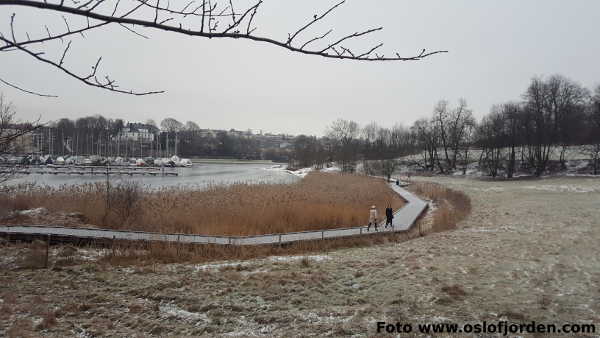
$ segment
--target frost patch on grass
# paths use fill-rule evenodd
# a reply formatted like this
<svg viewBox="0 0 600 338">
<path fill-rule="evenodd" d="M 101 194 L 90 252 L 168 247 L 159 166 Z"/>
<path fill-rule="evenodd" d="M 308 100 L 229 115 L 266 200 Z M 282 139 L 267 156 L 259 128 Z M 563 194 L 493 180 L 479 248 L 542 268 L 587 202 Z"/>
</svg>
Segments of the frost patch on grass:
<svg viewBox="0 0 600 338">
<path fill-rule="evenodd" d="M 235 268 L 239 266 L 244 267 L 252 265 L 259 265 L 270 262 L 281 263 L 294 262 L 299 261 L 303 259 L 307 259 L 316 262 L 320 262 L 325 261 L 331 259 L 331 257 L 324 255 L 314 255 L 310 256 L 271 256 L 265 259 L 260 260 L 246 261 L 239 261 L 227 262 L 212 264 L 206 264 L 193 267 L 196 272 L 205 271 L 220 270 L 228 267 Z M 258 270 L 244 271 L 242 273 L 247 275 L 264 272 L 268 272 L 268 270 L 260 269 L 256 269 Z"/>
<path fill-rule="evenodd" d="M 268 259 L 274 262 L 291 262 L 301 260 L 306 258 L 307 259 L 319 262 L 331 259 L 329 256 L 323 255 L 315 255 L 311 256 L 272 256 Z"/>
<path fill-rule="evenodd" d="M 469 228 L 457 231 L 458 232 L 483 232 L 481 233 L 489 232 L 491 233 L 510 232 L 529 233 L 533 231 L 524 229 L 524 226 L 516 226 L 504 225 L 499 227 L 489 228 L 482 227 L 476 228 Z"/>
<path fill-rule="evenodd" d="M 8 270 L 11 269 L 17 268 L 19 266 L 16 264 L 17 260 L 17 256 L 0 256 L 0 267 L 1 267 Z M 1 302 L 1 298 L 0 300 Z"/>
<path fill-rule="evenodd" d="M 301 316 L 304 320 L 313 324 L 322 324 L 343 323 L 348 322 L 354 316 L 335 316 L 334 313 L 330 313 L 327 315 L 320 315 L 314 312 L 310 312 L 307 314 Z"/>
<path fill-rule="evenodd" d="M 95 335 L 93 335 L 83 328 L 79 327 L 74 328 L 76 329 L 71 330 L 71 332 L 75 337 L 84 338 L 90 338 L 94 336 Z"/>
<path fill-rule="evenodd" d="M 260 273 L 267 273 L 270 271 L 266 269 L 255 269 L 257 270 L 247 271 L 241 271 L 241 275 L 243 276 L 247 276 Z"/>
<path fill-rule="evenodd" d="M 528 189 L 552 192 L 558 192 L 579 193 L 589 193 L 598 190 L 594 187 L 585 187 L 573 185 L 541 185 L 539 186 L 526 186 L 523 188 Z"/>
<path fill-rule="evenodd" d="M 190 321 L 197 321 L 210 322 L 210 319 L 204 314 L 192 312 L 187 311 L 179 308 L 173 304 L 168 304 L 159 306 L 159 310 L 162 317 L 175 317 L 183 320 Z"/>
<path fill-rule="evenodd" d="M 476 188 L 474 187 L 470 189 L 472 190 L 486 192 L 501 192 L 505 191 L 505 189 L 501 187 L 497 187 L 481 188 Z"/>
<path fill-rule="evenodd" d="M 209 264 L 197 266 L 196 265 L 195 269 L 198 273 L 198 271 L 217 270 L 226 267 L 228 267 L 247 266 L 251 264 L 251 262 L 244 262 L 237 261 L 233 262 L 229 262 L 214 264 Z"/>
<path fill-rule="evenodd" d="M 223 334 L 223 336 L 244 337 L 270 335 L 276 326 L 274 325 L 260 325 L 252 320 L 248 321 L 244 315 L 234 318 L 237 324 L 240 329 L 234 331 L 228 332 Z"/>
<path fill-rule="evenodd" d="M 77 253 L 82 260 L 89 261 L 96 261 L 105 255 L 104 254 L 105 250 L 101 249 L 100 250 L 92 249 L 84 249 L 78 248 Z"/>
</svg>

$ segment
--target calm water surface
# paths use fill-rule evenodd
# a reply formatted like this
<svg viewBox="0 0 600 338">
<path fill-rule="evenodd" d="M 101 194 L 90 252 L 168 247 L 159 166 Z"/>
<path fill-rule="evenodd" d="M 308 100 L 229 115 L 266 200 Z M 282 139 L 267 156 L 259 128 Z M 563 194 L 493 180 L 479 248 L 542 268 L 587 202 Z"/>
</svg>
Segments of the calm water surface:
<svg viewBox="0 0 600 338">
<path fill-rule="evenodd" d="M 236 183 L 290 183 L 297 182 L 299 178 L 281 170 L 273 169 L 271 164 L 194 164 L 193 168 L 177 168 L 168 170 L 176 170 L 179 175 L 162 177 L 144 176 L 110 175 L 111 184 L 123 182 L 137 182 L 149 188 L 172 187 L 201 188 L 211 184 L 224 185 Z M 21 176 L 11 181 L 11 184 L 30 183 L 52 186 L 59 186 L 64 184 L 73 185 L 85 183 L 106 182 L 106 176 L 76 175 L 45 175 L 33 174 Z"/>
</svg>

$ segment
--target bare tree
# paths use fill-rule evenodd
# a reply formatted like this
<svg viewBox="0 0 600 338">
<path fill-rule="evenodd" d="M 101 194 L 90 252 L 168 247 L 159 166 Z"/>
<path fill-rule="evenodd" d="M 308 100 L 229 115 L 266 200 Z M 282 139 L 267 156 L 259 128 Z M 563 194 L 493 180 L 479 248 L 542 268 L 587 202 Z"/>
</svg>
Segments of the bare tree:
<svg viewBox="0 0 600 338">
<path fill-rule="evenodd" d="M 17 123 L 15 117 L 16 113 L 11 103 L 6 100 L 3 94 L 0 93 L 0 155 L 8 154 L 14 151 L 15 142 L 24 137 L 39 127 L 38 123 Z M 0 183 L 5 182 L 14 176 L 16 169 L 13 167 L 6 167 L 1 169 L 0 170 Z"/>
<path fill-rule="evenodd" d="M 448 101 L 442 100 L 436 104 L 431 121 L 433 127 L 433 131 L 439 140 L 440 145 L 444 153 L 444 157 L 446 161 L 447 167 L 450 168 L 450 158 L 449 154 L 450 142 L 448 132 L 448 127 L 450 116 L 450 109 Z M 446 173 L 445 167 L 439 160 L 437 157 L 437 164 L 439 169 L 441 173 Z"/>
<path fill-rule="evenodd" d="M 445 51 L 428 51 L 424 49 L 411 56 L 402 56 L 397 52 L 392 52 L 387 55 L 379 52 L 383 42 L 359 51 L 349 47 L 349 43 L 382 30 L 382 26 L 357 31 L 334 38 L 333 29 L 306 36 L 321 21 L 332 13 L 346 1 L 341 1 L 313 16 L 284 38 L 280 39 L 257 34 L 256 22 L 263 0 L 257 2 L 242 9 L 233 0 L 218 2 L 214 0 L 191 1 L 179 7 L 171 6 L 171 2 L 158 0 L 85 0 L 81 1 L 47 0 L 2 0 L 0 5 L 36 9 L 62 16 L 64 26 L 50 28 L 42 23 L 45 35 L 35 35 L 17 30 L 15 12 L 10 17 L 10 29 L 0 33 L 0 40 L 5 44 L 0 47 L 0 52 L 20 51 L 36 60 L 61 71 L 68 76 L 89 86 L 126 94 L 143 95 L 162 93 L 162 90 L 139 91 L 121 88 L 115 80 L 107 74 L 102 75 L 100 71 L 102 57 L 98 57 L 92 64 L 91 71 L 83 74 L 71 69 L 67 62 L 75 39 L 79 37 L 85 38 L 85 33 L 105 28 L 109 25 L 119 26 L 138 37 L 147 38 L 148 31 L 153 30 L 165 31 L 188 36 L 215 39 L 237 39 L 265 43 L 297 53 L 330 58 L 363 61 L 416 61 Z M 47 55 L 47 42 L 57 42 L 62 44 L 60 53 L 54 56 Z M 1 79 L 4 84 L 29 93 L 44 96 L 51 96 L 26 89 Z M 84 23 L 77 21 L 76 18 L 84 18 Z"/>
<path fill-rule="evenodd" d="M 356 122 L 342 119 L 338 119 L 329 126 L 326 133 L 327 137 L 333 141 L 335 150 L 334 153 L 334 159 L 342 164 L 342 170 L 345 172 L 354 172 L 356 162 L 358 158 L 359 149 L 358 144 L 358 140 L 360 129 Z"/>
<path fill-rule="evenodd" d="M 439 140 L 439 144 L 444 157 L 444 164 L 437 158 L 437 165 L 441 173 L 456 169 L 457 161 L 464 147 L 468 146 L 468 142 L 464 142 L 466 137 L 475 123 L 475 121 L 465 99 L 460 99 L 457 108 L 452 108 L 448 101 L 442 100 L 438 102 L 434 109 L 433 115 L 431 119 L 431 125 L 436 136 Z M 467 151 L 462 153 L 468 154 L 468 148 Z"/>
<path fill-rule="evenodd" d="M 524 121 L 527 149 L 527 159 L 531 166 L 535 168 L 535 175 L 540 176 L 546 169 L 551 155 L 556 146 L 560 146 L 560 161 L 565 168 L 565 150 L 574 140 L 574 136 L 581 127 L 580 123 L 584 116 L 585 104 L 589 95 L 586 89 L 566 78 L 559 75 L 555 75 L 546 80 L 539 78 L 534 78 L 524 95 L 525 101 L 524 111 L 525 117 Z"/>
<path fill-rule="evenodd" d="M 423 118 L 416 121 L 411 128 L 411 130 L 416 141 L 416 146 L 423 151 L 422 152 L 423 161 L 420 165 L 426 170 L 433 171 L 439 162 L 438 148 L 440 144 L 439 136 L 430 120 Z"/>
<path fill-rule="evenodd" d="M 479 162 L 479 167 L 487 170 L 489 175 L 495 178 L 503 167 L 503 165 L 505 158 L 505 146 L 504 142 L 505 138 L 505 131 L 504 126 L 505 120 L 502 114 L 500 106 L 495 106 L 489 114 L 483 118 L 477 130 L 477 142 L 482 151 Z"/>
<path fill-rule="evenodd" d="M 187 131 L 196 132 L 200 130 L 200 128 L 197 123 L 196 123 L 192 121 L 187 121 L 185 124 L 184 129 Z"/>
<path fill-rule="evenodd" d="M 600 171 L 600 85 L 595 89 L 595 94 L 588 109 L 587 120 L 589 131 L 589 135 L 588 144 L 583 147 L 584 152 L 588 154 L 593 170 L 593 175 L 598 175 Z"/>
<path fill-rule="evenodd" d="M 544 173 L 553 150 L 554 136 L 553 132 L 554 116 L 548 103 L 548 88 L 541 78 L 534 78 L 524 95 L 526 103 L 524 112 L 526 119 L 524 120 L 526 129 L 525 133 L 528 137 L 527 144 L 527 155 L 528 161 L 535 170 L 535 175 L 540 176 Z"/>
<path fill-rule="evenodd" d="M 175 119 L 173 118 L 166 118 L 160 123 L 161 127 L 166 133 L 166 144 L 165 144 L 167 155 L 169 151 L 169 135 L 174 132 L 175 138 L 175 146 L 174 144 L 175 155 L 177 155 L 177 143 L 178 139 L 177 135 L 183 128 L 183 124 Z"/>
<path fill-rule="evenodd" d="M 521 143 L 522 138 L 520 134 L 522 129 L 520 125 L 520 119 L 522 112 L 522 108 L 520 104 L 516 103 L 504 103 L 501 108 L 503 117 L 504 117 L 505 144 L 508 148 L 506 171 L 507 178 L 512 178 L 516 170 L 516 149 Z"/>
<path fill-rule="evenodd" d="M 554 121 L 553 130 L 556 146 L 560 147 L 560 155 L 559 160 L 563 169 L 566 169 L 565 154 L 568 146 L 575 142 L 578 132 L 583 126 L 582 122 L 585 120 L 585 109 L 589 96 L 589 91 L 577 83 L 561 75 L 552 75 L 546 82 L 548 97 L 548 102 L 549 110 L 552 112 Z"/>
<path fill-rule="evenodd" d="M 464 156 L 468 156 L 468 151 L 470 143 L 469 136 L 475 124 L 475 120 L 470 109 L 469 109 L 465 99 L 461 98 L 457 107 L 453 109 L 449 117 L 448 134 L 450 148 L 452 152 L 452 157 L 448 164 L 451 169 L 456 169 L 457 164 L 457 160 L 462 153 L 467 154 Z"/>
</svg>

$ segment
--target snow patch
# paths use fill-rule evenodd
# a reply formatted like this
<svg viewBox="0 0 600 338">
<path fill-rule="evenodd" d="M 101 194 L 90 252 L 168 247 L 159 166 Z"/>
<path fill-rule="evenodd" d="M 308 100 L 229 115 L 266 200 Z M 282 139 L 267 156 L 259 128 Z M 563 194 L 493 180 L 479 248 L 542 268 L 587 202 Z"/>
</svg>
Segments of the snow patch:
<svg viewBox="0 0 600 338">
<path fill-rule="evenodd" d="M 341 168 L 335 166 L 331 166 L 331 167 L 321 169 L 320 171 L 323 172 L 341 172 Z"/>
<path fill-rule="evenodd" d="M 303 168 L 294 171 L 288 170 L 285 171 L 287 172 L 298 177 L 303 178 L 307 175 L 312 171 L 315 170 L 312 168 Z"/>
<path fill-rule="evenodd" d="M 48 214 L 48 210 L 45 208 L 41 207 L 39 208 L 24 210 L 17 211 L 15 212 L 17 215 L 26 216 L 39 216 Z"/>
</svg>

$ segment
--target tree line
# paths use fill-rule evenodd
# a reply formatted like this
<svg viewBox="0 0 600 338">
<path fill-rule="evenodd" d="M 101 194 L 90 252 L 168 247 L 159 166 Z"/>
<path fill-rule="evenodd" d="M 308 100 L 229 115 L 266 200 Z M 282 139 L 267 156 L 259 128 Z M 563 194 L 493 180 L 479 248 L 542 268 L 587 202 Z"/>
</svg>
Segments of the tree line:
<svg viewBox="0 0 600 338">
<path fill-rule="evenodd" d="M 189 121 L 184 124 L 173 118 L 166 118 L 160 122 L 160 128 L 154 120 L 148 120 L 144 123 L 127 123 L 122 119 L 108 119 L 100 115 L 94 115 L 73 120 L 66 118 L 62 118 L 43 127 L 36 135 L 34 144 L 42 153 L 68 155 L 85 155 L 137 157 L 165 157 L 176 155 L 185 157 L 204 156 L 229 157 L 256 159 L 263 157 L 269 157 L 271 153 L 262 148 L 258 139 L 231 135 L 226 131 L 218 131 L 213 134 L 204 134 L 196 122 Z M 147 138 L 132 139 L 123 134 L 124 128 L 129 128 L 134 132 L 144 129 L 148 131 Z"/>
<path fill-rule="evenodd" d="M 484 117 L 476 130 L 473 143 L 482 150 L 479 160 L 481 167 L 485 168 L 491 176 L 496 177 L 501 171 L 510 179 L 517 170 L 524 170 L 539 176 L 549 170 L 566 169 L 567 151 L 570 146 L 578 146 L 589 159 L 594 174 L 598 174 L 600 145 L 600 85 L 595 89 L 594 93 L 577 83 L 563 76 L 555 75 L 548 78 L 534 78 L 522 96 L 522 100 L 500 104 L 493 107 L 490 113 Z M 552 161 L 552 154 L 558 157 L 558 161 Z"/>
<path fill-rule="evenodd" d="M 494 177 L 501 175 L 512 178 L 518 170 L 540 176 L 549 170 L 566 169 L 567 151 L 570 146 L 578 146 L 589 159 L 594 175 L 600 170 L 600 85 L 593 92 L 579 84 L 561 75 L 554 75 L 546 78 L 538 77 L 532 79 L 520 100 L 494 105 L 489 113 L 478 121 L 474 116 L 465 99 L 461 99 L 454 105 L 443 99 L 436 104 L 430 117 L 418 119 L 409 128 L 399 125 L 388 128 L 371 123 L 361 128 L 356 122 L 342 119 L 333 122 L 327 129 L 324 137 L 320 138 L 302 135 L 296 137 L 289 163 L 294 167 L 321 166 L 330 161 L 338 162 L 343 171 L 352 172 L 361 164 L 365 172 L 390 176 L 399 164 L 398 158 L 404 157 L 404 163 L 422 170 L 447 174 L 459 171 L 465 174 L 470 164 L 477 163 L 479 169 Z M 558 161 L 552 161 L 552 155 L 557 156 Z"/>
</svg>

